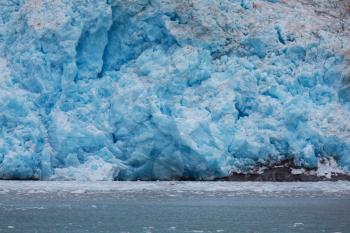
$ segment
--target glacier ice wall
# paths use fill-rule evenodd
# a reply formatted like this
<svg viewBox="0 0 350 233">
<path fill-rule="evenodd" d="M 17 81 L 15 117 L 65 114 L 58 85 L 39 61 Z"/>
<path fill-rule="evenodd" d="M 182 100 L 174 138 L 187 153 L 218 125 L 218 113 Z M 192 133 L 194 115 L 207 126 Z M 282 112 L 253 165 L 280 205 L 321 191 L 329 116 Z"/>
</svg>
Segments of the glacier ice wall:
<svg viewBox="0 0 350 233">
<path fill-rule="evenodd" d="M 319 158 L 333 157 L 344 170 L 350 171 L 350 6 L 347 1 L 327 0 L 188 0 L 184 1 L 162 0 L 0 0 L 0 179 L 73 179 L 86 180 L 209 179 L 227 175 L 231 172 L 245 172 L 257 165 L 291 159 L 298 165 L 313 168 L 317 166 Z"/>
</svg>

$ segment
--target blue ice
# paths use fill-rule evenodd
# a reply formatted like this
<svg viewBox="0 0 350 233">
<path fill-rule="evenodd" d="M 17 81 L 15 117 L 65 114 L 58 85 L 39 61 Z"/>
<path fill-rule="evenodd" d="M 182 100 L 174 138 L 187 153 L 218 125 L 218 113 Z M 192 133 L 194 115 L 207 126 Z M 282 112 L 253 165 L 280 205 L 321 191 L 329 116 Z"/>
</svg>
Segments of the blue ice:
<svg viewBox="0 0 350 233">
<path fill-rule="evenodd" d="M 341 34 L 326 25 L 334 22 L 306 14 L 311 12 L 273 0 L 263 1 L 202 0 L 190 4 L 186 1 L 134 0 L 82 1 L 15 0 L 0 2 L 0 179 L 70 179 L 97 180 L 210 179 L 228 175 L 232 172 L 248 172 L 258 164 L 268 164 L 291 158 L 295 164 L 310 168 L 317 168 L 319 158 L 333 157 L 344 171 L 350 171 L 350 83 L 349 58 L 341 45 L 349 44 L 348 30 Z M 320 28 L 303 27 L 308 19 L 316 20 Z"/>
</svg>

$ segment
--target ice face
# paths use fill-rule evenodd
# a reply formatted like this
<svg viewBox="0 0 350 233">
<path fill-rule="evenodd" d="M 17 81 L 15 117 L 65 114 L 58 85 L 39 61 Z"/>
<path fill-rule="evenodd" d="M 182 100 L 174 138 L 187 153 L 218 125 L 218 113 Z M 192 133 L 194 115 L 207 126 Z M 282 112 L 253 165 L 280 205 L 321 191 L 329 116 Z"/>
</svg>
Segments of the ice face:
<svg viewBox="0 0 350 233">
<path fill-rule="evenodd" d="M 315 1 L 307 5 L 297 1 L 229 0 L 211 1 L 131 0 L 85 1 L 17 0 L 0 2 L 0 179 L 78 179 L 85 180 L 209 179 L 227 175 L 231 172 L 245 172 L 257 165 L 292 158 L 297 165 L 313 168 L 318 166 L 318 158 L 333 157 L 342 169 L 350 171 L 350 32 L 349 28 L 350 18 L 346 11 L 346 1 Z"/>
</svg>

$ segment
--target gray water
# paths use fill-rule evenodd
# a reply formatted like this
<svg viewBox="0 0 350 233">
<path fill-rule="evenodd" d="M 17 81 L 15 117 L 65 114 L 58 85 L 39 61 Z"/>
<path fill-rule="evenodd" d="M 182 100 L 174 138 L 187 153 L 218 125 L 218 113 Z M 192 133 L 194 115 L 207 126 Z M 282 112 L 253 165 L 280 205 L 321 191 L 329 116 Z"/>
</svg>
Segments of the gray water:
<svg viewBox="0 0 350 233">
<path fill-rule="evenodd" d="M 256 196 L 252 195 L 244 196 L 210 195 L 205 193 L 198 195 L 183 194 L 175 196 L 167 195 L 157 195 L 157 193 L 140 193 L 136 195 L 127 192 L 116 195 L 112 193 L 99 193 L 87 195 L 81 194 L 72 194 L 32 193 L 10 193 L 0 195 L 0 232 L 19 233 L 59 233 L 68 232 L 81 233 L 85 232 L 102 233 L 139 233 L 214 232 L 249 233 L 312 233 L 323 232 L 332 233 L 337 232 L 350 233 L 350 197 L 344 196 L 338 197 L 326 196 L 322 197 L 294 196 Z"/>
</svg>

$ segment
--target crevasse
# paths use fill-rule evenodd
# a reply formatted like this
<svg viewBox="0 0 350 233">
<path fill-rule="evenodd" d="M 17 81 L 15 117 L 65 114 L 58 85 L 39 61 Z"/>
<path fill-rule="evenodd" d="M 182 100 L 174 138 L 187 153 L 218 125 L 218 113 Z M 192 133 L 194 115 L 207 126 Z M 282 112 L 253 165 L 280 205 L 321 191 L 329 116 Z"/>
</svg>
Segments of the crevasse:
<svg viewBox="0 0 350 233">
<path fill-rule="evenodd" d="M 314 1 L 307 5 L 299 1 L 227 0 L 176 1 L 166 0 L 72 0 L 0 0 L 0 179 L 33 179 L 96 180 L 211 179 L 226 176 L 233 172 L 247 172 L 259 164 L 269 164 L 291 158 L 297 166 L 317 168 L 319 158 L 333 157 L 344 171 L 350 171 L 350 28 L 350 18 L 343 1 Z"/>
</svg>

